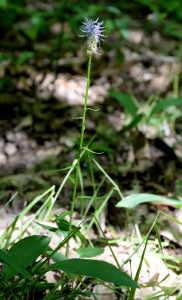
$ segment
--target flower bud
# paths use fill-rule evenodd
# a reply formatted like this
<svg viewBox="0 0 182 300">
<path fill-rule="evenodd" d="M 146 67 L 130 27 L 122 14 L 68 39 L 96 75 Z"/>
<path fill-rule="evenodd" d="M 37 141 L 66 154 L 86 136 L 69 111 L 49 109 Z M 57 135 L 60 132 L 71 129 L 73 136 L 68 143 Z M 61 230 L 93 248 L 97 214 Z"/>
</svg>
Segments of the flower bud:
<svg viewBox="0 0 182 300">
<path fill-rule="evenodd" d="M 90 20 L 86 18 L 85 18 L 87 22 L 82 22 L 84 25 L 81 26 L 80 30 L 86 34 L 82 35 L 78 35 L 81 37 L 85 37 L 86 35 L 86 48 L 87 54 L 88 56 L 99 55 L 98 51 L 97 53 L 98 43 L 100 47 L 100 40 L 104 40 L 100 37 L 106 37 L 101 33 L 103 32 L 105 27 L 102 27 L 103 21 L 99 23 L 98 22 L 99 17 L 96 21 L 94 21 Z"/>
</svg>

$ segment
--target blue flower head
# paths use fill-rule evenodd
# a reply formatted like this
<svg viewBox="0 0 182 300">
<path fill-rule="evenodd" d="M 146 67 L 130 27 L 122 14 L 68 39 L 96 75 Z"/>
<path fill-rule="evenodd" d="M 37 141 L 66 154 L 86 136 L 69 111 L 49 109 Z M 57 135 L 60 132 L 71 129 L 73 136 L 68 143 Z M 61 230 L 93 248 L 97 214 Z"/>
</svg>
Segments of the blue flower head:
<svg viewBox="0 0 182 300">
<path fill-rule="evenodd" d="M 101 33 L 103 32 L 105 27 L 102 27 L 102 25 L 104 21 L 101 21 L 99 24 L 98 21 L 99 18 L 95 21 L 90 20 L 86 18 L 86 23 L 82 22 L 84 25 L 81 26 L 80 30 L 86 34 L 82 35 L 78 35 L 81 37 L 85 37 L 85 35 L 87 39 L 86 42 L 86 49 L 88 56 L 96 55 L 96 57 L 99 53 L 98 54 L 97 49 L 98 43 L 100 48 L 100 40 L 104 40 L 100 37 L 106 37 Z"/>
</svg>

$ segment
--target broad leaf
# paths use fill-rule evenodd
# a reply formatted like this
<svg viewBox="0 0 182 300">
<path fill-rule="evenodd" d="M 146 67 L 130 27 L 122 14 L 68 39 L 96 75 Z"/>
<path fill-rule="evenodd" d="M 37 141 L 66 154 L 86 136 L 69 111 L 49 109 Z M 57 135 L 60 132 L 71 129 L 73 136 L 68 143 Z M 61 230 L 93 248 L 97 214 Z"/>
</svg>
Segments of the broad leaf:
<svg viewBox="0 0 182 300">
<path fill-rule="evenodd" d="M 22 239 L 13 245 L 7 253 L 7 255 L 15 260 L 25 268 L 35 261 L 38 256 L 42 253 L 49 243 L 51 239 L 50 237 L 38 235 L 36 236 L 30 236 Z M 6 281 L 17 274 L 18 273 L 17 269 L 13 267 L 6 264 L 3 264 L 2 269 L 2 278 L 5 282 Z"/>
<path fill-rule="evenodd" d="M 102 254 L 104 251 L 103 249 L 97 248 L 79 248 L 74 251 L 83 258 L 88 258 L 95 257 Z"/>
<path fill-rule="evenodd" d="M 67 273 L 71 273 L 79 275 L 82 275 L 90 277 L 97 278 L 104 281 L 111 282 L 117 285 L 135 288 L 139 288 L 137 284 L 125 273 L 114 266 L 106 262 L 102 261 L 93 260 L 75 259 L 71 259 L 69 260 L 60 262 L 52 265 L 42 272 L 42 274 L 52 270 L 62 270 Z"/>
<path fill-rule="evenodd" d="M 139 204 L 147 202 L 152 202 L 156 201 L 168 204 L 177 206 L 178 207 L 182 207 L 182 202 L 181 202 L 178 200 L 172 200 L 165 198 L 161 196 L 156 195 L 152 194 L 143 193 L 139 194 L 133 194 L 123 198 L 121 201 L 117 203 L 116 207 L 123 207 L 130 208 L 130 209 L 138 205 Z"/>
<path fill-rule="evenodd" d="M 69 259 L 65 257 L 62 253 L 58 252 L 56 252 L 51 258 L 53 261 L 57 263 L 58 262 L 64 261 Z M 52 254 L 53 250 L 49 251 L 50 250 L 46 251 L 48 250 L 44 251 L 44 254 L 45 252 L 48 256 Z"/>
<path fill-rule="evenodd" d="M 17 273 L 21 273 L 24 277 L 30 279 L 28 280 L 33 281 L 33 279 L 29 272 L 20 264 L 13 258 L 12 258 L 7 254 L 1 250 L 0 251 L 0 261 L 4 263 L 3 265 L 6 264 L 10 267 L 13 266 L 14 268 L 17 272 Z M 3 281 L 1 282 L 5 282 L 6 280 L 6 278 L 5 278 L 1 280 Z"/>
</svg>

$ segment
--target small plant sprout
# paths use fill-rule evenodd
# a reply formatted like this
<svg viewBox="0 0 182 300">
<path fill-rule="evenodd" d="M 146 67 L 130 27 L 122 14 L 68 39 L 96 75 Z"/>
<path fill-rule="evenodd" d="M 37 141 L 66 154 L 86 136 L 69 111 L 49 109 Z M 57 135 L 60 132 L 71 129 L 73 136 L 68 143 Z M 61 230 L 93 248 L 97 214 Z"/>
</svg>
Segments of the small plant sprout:
<svg viewBox="0 0 182 300">
<path fill-rule="evenodd" d="M 106 31 L 103 29 L 106 27 L 102 27 L 102 25 L 104 21 L 100 21 L 102 22 L 98 23 L 98 17 L 96 21 L 94 21 L 90 20 L 86 18 L 86 23 L 82 22 L 84 25 L 81 26 L 80 30 L 86 34 L 82 35 L 78 35 L 81 37 L 85 37 L 85 35 L 87 39 L 86 44 L 87 54 L 88 56 L 99 55 L 98 51 L 97 53 L 97 49 L 98 43 L 100 48 L 100 40 L 104 40 L 100 37 L 107 37 L 102 34 L 102 32 Z"/>
</svg>

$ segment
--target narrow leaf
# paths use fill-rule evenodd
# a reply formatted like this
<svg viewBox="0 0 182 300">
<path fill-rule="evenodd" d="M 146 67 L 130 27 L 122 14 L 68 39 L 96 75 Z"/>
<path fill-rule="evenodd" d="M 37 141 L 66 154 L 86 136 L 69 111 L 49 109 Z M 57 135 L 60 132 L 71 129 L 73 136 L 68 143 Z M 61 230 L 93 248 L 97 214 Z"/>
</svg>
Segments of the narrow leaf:
<svg viewBox="0 0 182 300">
<path fill-rule="evenodd" d="M 66 216 L 72 214 L 69 212 L 62 212 L 59 216 L 55 215 L 56 217 L 56 219 L 52 222 L 55 222 L 59 221 L 65 217 Z"/>
<path fill-rule="evenodd" d="M 87 108 L 87 110 L 91 110 L 96 112 L 100 110 L 98 109 Z"/>
<path fill-rule="evenodd" d="M 139 105 L 131 96 L 121 92 L 115 91 L 111 91 L 110 89 L 109 93 L 110 95 L 126 108 L 128 112 L 133 116 L 131 117 L 135 117 L 137 113 L 138 108 L 140 107 Z"/>
<path fill-rule="evenodd" d="M 86 198 L 89 199 L 102 199 L 106 197 L 99 197 L 92 195 L 94 196 L 90 196 L 80 195 L 81 196 L 77 196 L 75 199 L 83 198 L 86 199 Z"/>
<path fill-rule="evenodd" d="M 65 168 L 55 170 L 51 170 L 49 171 L 53 172 L 56 171 L 54 172 L 62 171 L 74 168 L 76 166 L 73 165 Z"/>
<path fill-rule="evenodd" d="M 91 150 L 85 147 L 81 147 L 84 149 L 89 152 L 96 154 L 103 154 L 104 152 L 99 153 Z"/>
<path fill-rule="evenodd" d="M 150 114 L 151 117 L 153 114 L 158 112 L 162 110 L 167 107 L 173 106 L 177 106 L 182 105 L 182 97 L 177 97 L 179 98 L 166 99 L 156 104 L 153 108 Z"/>
<path fill-rule="evenodd" d="M 132 120 L 130 124 L 124 127 L 122 127 L 124 128 L 117 133 L 117 134 L 121 134 L 119 135 L 123 134 L 137 125 L 141 120 L 143 116 L 142 112 L 141 114 L 136 115 L 134 119 Z"/>
</svg>

